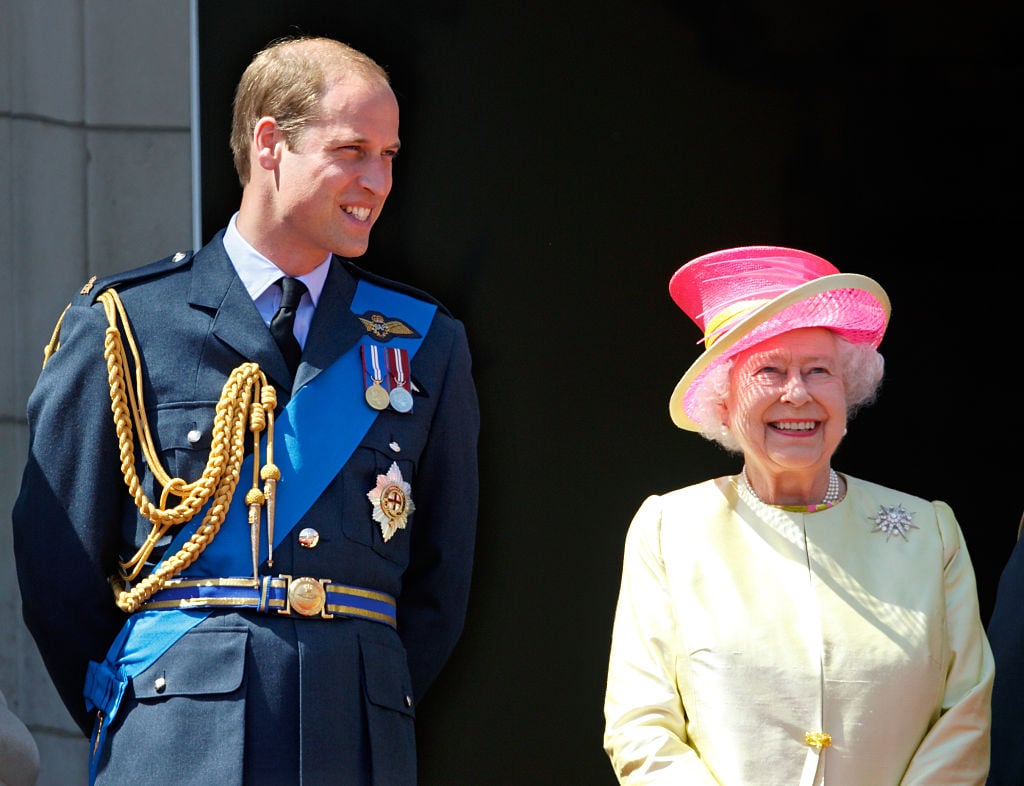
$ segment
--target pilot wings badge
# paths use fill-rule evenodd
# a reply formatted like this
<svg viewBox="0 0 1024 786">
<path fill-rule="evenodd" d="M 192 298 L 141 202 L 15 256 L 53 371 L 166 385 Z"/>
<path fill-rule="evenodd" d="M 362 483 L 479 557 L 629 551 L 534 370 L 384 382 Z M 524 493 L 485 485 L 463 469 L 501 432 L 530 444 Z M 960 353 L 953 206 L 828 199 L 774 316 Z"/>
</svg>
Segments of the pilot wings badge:
<svg viewBox="0 0 1024 786">
<path fill-rule="evenodd" d="M 368 335 L 376 340 L 386 342 L 395 337 L 419 338 L 421 334 L 400 319 L 385 316 L 377 312 L 367 312 L 358 316 Z"/>
</svg>

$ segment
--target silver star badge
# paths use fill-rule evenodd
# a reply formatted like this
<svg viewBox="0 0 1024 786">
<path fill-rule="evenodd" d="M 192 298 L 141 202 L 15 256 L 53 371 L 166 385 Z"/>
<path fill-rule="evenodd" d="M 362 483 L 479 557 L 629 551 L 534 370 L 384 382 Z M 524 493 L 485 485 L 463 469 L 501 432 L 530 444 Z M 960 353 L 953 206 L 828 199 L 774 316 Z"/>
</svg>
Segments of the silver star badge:
<svg viewBox="0 0 1024 786">
<path fill-rule="evenodd" d="M 894 534 L 898 534 L 907 540 L 907 531 L 911 528 L 919 528 L 912 521 L 915 512 L 908 512 L 901 504 L 890 506 L 880 505 L 878 514 L 874 517 L 869 517 L 877 524 L 873 530 L 885 532 L 887 542 Z"/>
</svg>

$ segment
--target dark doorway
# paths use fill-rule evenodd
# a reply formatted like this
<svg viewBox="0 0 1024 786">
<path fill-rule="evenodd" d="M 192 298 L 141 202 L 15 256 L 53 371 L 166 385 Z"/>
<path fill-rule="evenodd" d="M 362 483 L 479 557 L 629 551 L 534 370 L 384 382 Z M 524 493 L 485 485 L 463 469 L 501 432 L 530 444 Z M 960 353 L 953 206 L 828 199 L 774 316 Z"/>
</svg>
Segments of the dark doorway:
<svg viewBox="0 0 1024 786">
<path fill-rule="evenodd" d="M 240 195 L 228 151 L 231 91 L 247 60 L 270 39 L 295 32 L 328 34 L 366 50 L 390 70 L 402 107 L 402 146 L 393 194 L 362 265 L 431 290 L 468 324 L 482 406 L 482 506 L 473 597 L 465 634 L 452 663 L 420 709 L 422 784 L 613 784 L 615 780 L 601 747 L 604 674 L 625 529 L 643 496 L 739 469 L 737 460 L 671 425 L 666 408 L 671 388 L 697 352 L 695 328 L 667 297 L 667 278 L 685 260 L 716 248 L 753 243 L 792 245 L 821 254 L 845 271 L 869 274 L 887 287 L 895 310 L 882 348 L 889 365 L 880 401 L 855 418 L 835 464 L 841 471 L 952 504 L 969 541 L 986 618 L 1024 506 L 1014 493 L 1021 429 L 1016 388 L 1021 157 L 1015 110 L 1021 82 L 1019 5 L 993 0 L 967 5 L 856 3 L 690 3 L 648 0 L 620 4 L 420 2 L 329 3 L 222 0 L 199 3 L 203 238 L 226 223 Z"/>
</svg>

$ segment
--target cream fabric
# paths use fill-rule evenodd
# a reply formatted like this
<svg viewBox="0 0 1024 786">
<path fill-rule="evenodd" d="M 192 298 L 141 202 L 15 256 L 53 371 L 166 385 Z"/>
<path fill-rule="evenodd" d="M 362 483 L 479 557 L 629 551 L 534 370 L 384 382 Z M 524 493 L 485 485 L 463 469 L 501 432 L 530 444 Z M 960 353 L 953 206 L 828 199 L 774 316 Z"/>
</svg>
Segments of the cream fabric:
<svg viewBox="0 0 1024 786">
<path fill-rule="evenodd" d="M 628 531 L 608 669 L 604 744 L 621 784 L 685 784 L 689 786 L 870 786 L 984 783 L 988 768 L 993 659 L 980 618 L 974 573 L 959 526 L 950 508 L 847 476 L 848 496 L 834 508 L 814 513 L 793 513 L 759 503 L 728 476 L 644 500 Z M 901 505 L 914 516 L 906 538 L 873 530 L 880 505 Z M 818 755 L 805 742 L 805 732 L 828 732 L 833 742 Z"/>
</svg>

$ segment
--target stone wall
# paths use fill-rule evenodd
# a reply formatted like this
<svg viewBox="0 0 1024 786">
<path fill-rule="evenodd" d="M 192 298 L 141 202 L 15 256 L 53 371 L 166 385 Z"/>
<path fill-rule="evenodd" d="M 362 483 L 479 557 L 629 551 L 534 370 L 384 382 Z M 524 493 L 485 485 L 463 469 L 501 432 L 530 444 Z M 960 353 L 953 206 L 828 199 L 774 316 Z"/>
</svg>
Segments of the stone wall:
<svg viewBox="0 0 1024 786">
<path fill-rule="evenodd" d="M 0 282 L 11 295 L 0 315 L 6 373 L 0 375 L 0 497 L 0 629 L 7 632 L 0 650 L 0 686 L 13 712 L 25 722 L 37 741 L 41 756 L 40 786 L 86 783 L 87 744 L 58 699 L 23 623 L 12 555 L 9 513 L 15 501 L 27 447 L 26 400 L 41 365 L 42 350 L 64 305 L 87 278 L 136 265 L 193 245 L 190 115 L 190 1 L 183 0 L 0 0 Z M 55 614 L 60 614 L 61 585 L 59 565 L 54 565 L 53 585 L 37 589 L 52 594 Z"/>
</svg>

